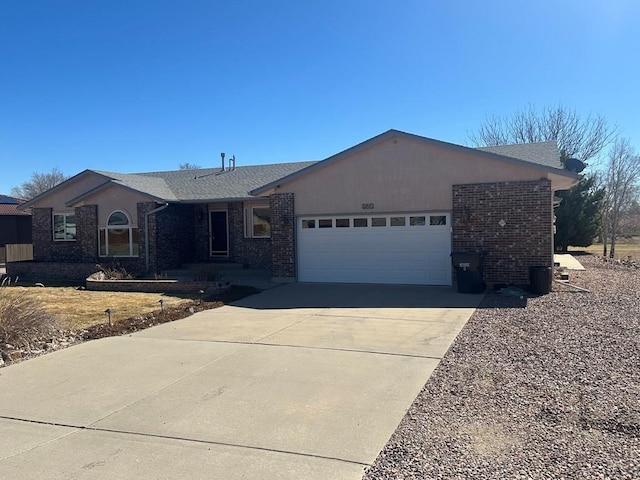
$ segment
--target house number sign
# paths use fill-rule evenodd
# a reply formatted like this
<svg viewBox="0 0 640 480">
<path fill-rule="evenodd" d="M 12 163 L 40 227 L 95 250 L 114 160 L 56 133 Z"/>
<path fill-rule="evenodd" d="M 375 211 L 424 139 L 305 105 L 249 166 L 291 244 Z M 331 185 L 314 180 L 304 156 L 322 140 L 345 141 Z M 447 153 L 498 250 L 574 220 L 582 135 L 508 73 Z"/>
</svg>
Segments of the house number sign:
<svg viewBox="0 0 640 480">
<path fill-rule="evenodd" d="M 362 209 L 365 210 L 370 209 L 374 209 L 374 203 L 363 203 L 362 205 Z"/>
</svg>

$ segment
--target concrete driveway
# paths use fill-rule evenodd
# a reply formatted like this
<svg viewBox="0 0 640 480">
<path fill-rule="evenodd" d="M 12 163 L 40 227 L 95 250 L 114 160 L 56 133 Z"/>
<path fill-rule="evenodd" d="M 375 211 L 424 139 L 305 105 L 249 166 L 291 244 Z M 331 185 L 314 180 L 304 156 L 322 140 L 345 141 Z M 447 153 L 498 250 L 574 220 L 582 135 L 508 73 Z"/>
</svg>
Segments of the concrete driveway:
<svg viewBox="0 0 640 480">
<path fill-rule="evenodd" d="M 131 335 L 88 342 L 0 370 L 0 478 L 97 479 L 228 479 L 251 478 L 306 479 L 359 479 L 389 439 L 411 403 L 477 305 L 482 296 L 457 294 L 452 289 L 406 286 L 290 284 L 245 299 L 232 306 L 204 312 Z"/>
</svg>

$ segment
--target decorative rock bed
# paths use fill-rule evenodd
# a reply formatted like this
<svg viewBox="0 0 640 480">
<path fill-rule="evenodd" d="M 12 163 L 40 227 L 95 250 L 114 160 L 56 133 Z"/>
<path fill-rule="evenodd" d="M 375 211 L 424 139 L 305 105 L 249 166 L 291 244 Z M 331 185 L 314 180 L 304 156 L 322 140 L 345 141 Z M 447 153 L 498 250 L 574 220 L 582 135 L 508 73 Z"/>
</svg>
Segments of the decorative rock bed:
<svg viewBox="0 0 640 480">
<path fill-rule="evenodd" d="M 552 294 L 528 298 L 525 304 L 517 298 L 488 294 L 460 334 L 418 396 L 384 449 L 364 476 L 364 480 L 411 479 L 520 479 L 524 480 L 587 479 L 640 480 L 640 276 L 636 264 L 587 255 L 577 257 L 587 270 L 571 272 L 572 282 L 590 292 L 574 292 L 555 282 Z"/>
</svg>

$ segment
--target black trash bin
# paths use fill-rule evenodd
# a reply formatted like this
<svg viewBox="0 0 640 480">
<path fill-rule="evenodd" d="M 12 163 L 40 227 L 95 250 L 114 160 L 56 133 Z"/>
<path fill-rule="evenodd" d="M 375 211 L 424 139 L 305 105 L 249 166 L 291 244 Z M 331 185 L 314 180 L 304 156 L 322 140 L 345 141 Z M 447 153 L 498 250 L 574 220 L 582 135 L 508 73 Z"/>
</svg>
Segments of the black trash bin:
<svg viewBox="0 0 640 480">
<path fill-rule="evenodd" d="M 453 252 L 451 255 L 453 267 L 455 268 L 458 291 L 460 293 L 481 293 L 486 289 L 486 285 L 483 279 L 483 262 L 484 254 L 476 252 Z"/>
<path fill-rule="evenodd" d="M 544 295 L 550 293 L 552 277 L 552 271 L 551 267 L 543 266 L 532 266 L 529 268 L 530 280 L 530 291 L 535 294 Z"/>
</svg>

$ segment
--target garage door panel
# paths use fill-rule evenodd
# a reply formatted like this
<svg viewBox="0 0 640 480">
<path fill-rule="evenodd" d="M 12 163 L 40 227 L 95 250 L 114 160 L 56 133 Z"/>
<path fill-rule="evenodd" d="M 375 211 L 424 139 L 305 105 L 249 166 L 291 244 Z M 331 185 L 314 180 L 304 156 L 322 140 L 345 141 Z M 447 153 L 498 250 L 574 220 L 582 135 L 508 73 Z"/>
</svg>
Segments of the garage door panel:
<svg viewBox="0 0 640 480">
<path fill-rule="evenodd" d="M 417 214 L 426 217 L 427 225 L 409 226 L 409 217 L 405 215 L 407 226 L 391 226 L 390 217 L 398 217 L 404 214 L 386 216 L 386 226 L 378 227 L 371 226 L 371 217 L 367 217 L 367 227 L 354 227 L 353 216 L 349 221 L 349 227 L 337 228 L 334 219 L 331 228 L 318 228 L 320 217 L 307 217 L 298 219 L 298 281 L 320 282 L 379 283 L 451 285 L 450 253 L 451 247 L 449 214 L 445 214 L 447 219 L 446 225 L 428 225 L 429 214 Z M 303 228 L 304 219 L 316 221 L 304 225 L 314 224 L 315 228 Z M 330 217 L 321 217 L 325 220 Z"/>
</svg>

